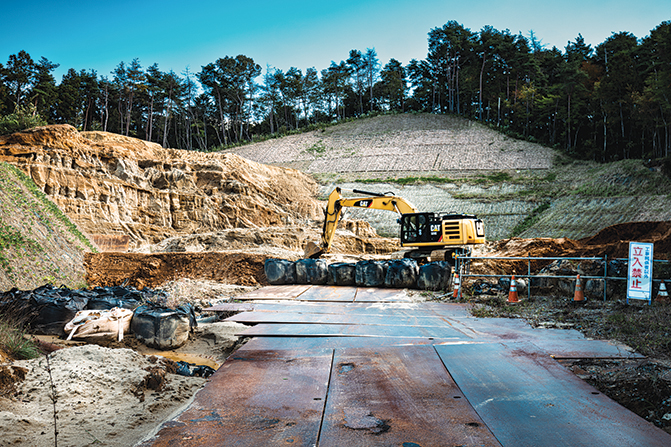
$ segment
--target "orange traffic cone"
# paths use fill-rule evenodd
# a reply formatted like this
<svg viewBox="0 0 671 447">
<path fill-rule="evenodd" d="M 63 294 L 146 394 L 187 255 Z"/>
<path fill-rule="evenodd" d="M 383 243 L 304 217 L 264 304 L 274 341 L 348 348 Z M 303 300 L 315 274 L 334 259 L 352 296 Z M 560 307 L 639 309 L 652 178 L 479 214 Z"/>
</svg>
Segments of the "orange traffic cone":
<svg viewBox="0 0 671 447">
<path fill-rule="evenodd" d="M 574 297 L 574 302 L 580 302 L 585 301 L 585 299 L 581 281 L 580 276 L 578 273 L 576 280 L 576 283 Z"/>
<path fill-rule="evenodd" d="M 459 292 L 460 282 L 458 274 L 455 273 L 454 275 L 454 279 L 453 284 L 454 282 L 453 298 L 456 299 L 459 297 Z"/>
<path fill-rule="evenodd" d="M 667 302 L 669 299 L 669 297 L 664 281 L 662 281 L 655 301 L 660 302 Z"/>
<path fill-rule="evenodd" d="M 515 303 L 519 302 L 516 282 L 514 274 L 511 279 L 509 294 L 509 296 L 507 302 L 510 303 Z"/>
</svg>

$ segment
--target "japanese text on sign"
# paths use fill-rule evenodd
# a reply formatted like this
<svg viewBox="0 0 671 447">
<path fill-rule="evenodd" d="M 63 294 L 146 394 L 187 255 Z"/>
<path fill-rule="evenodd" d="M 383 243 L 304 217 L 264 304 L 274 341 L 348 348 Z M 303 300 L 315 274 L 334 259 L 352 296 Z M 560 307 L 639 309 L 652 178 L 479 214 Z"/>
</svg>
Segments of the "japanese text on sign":
<svg viewBox="0 0 671 447">
<path fill-rule="evenodd" d="M 634 299 L 651 300 L 652 290 L 653 243 L 648 243 L 630 242 L 629 249 L 629 259 L 627 297 L 629 299 Z"/>
</svg>

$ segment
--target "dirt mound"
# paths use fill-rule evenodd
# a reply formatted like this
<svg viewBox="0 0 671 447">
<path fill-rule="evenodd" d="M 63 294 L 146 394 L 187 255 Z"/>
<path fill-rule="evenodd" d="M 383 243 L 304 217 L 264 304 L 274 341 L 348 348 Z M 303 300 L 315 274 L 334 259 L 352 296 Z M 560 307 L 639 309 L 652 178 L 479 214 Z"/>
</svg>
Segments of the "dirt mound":
<svg viewBox="0 0 671 447">
<path fill-rule="evenodd" d="M 151 248 L 154 253 L 109 253 L 87 254 L 85 258 L 86 279 L 90 286 L 108 286 L 126 284 L 139 288 L 160 286 L 169 281 L 186 278 L 218 281 L 222 283 L 246 286 L 266 285 L 267 281 L 263 269 L 266 258 L 280 258 L 294 260 L 301 258 L 307 241 L 319 242 L 320 230 L 316 227 L 287 226 L 258 229 L 234 229 L 217 232 L 169 238 Z M 353 255 L 360 257 L 390 254 L 401 249 L 398 240 L 378 237 L 368 224 L 360 222 L 346 222 L 343 229 L 337 230 L 331 255 L 325 257 L 331 260 L 341 260 L 342 256 Z"/>
<path fill-rule="evenodd" d="M 629 241 L 654 243 L 654 255 L 655 259 L 671 260 L 671 222 L 635 222 L 614 225 L 604 229 L 592 237 L 579 240 L 582 247 L 577 251 L 589 256 L 601 256 L 606 255 L 610 258 L 627 258 L 629 254 Z"/>
<path fill-rule="evenodd" d="M 69 125 L 52 125 L 50 126 L 39 127 L 8 135 L 0 136 L 0 144 L 7 146 L 12 147 L 12 153 L 17 154 L 21 153 L 19 147 L 32 147 L 46 149 L 59 149 L 72 150 L 82 145 L 86 144 L 85 138 L 80 135 L 75 128 Z"/>
<path fill-rule="evenodd" d="M 507 239 L 491 243 L 475 256 L 518 257 L 601 257 L 608 256 L 609 259 L 628 258 L 629 254 L 629 241 L 646 242 L 654 243 L 654 258 L 658 260 L 671 260 L 671 222 L 635 222 L 615 225 L 606 228 L 591 237 L 579 240 L 573 240 L 565 238 L 533 238 L 525 239 L 517 238 Z M 513 272 L 520 274 L 527 273 L 527 261 L 502 260 L 500 261 L 479 261 L 474 264 L 474 271 L 484 273 L 485 271 L 509 274 Z M 535 272 L 548 265 L 551 261 L 533 261 L 530 269 Z"/>
<path fill-rule="evenodd" d="M 88 235 L 128 235 L 131 248 L 158 242 L 170 236 L 212 231 L 231 228 L 253 228 L 299 222 L 321 216 L 319 203 L 316 199 L 317 187 L 313 179 L 295 170 L 269 166 L 244 159 L 234 154 L 206 153 L 162 148 L 156 144 L 104 132 L 78 132 L 71 125 L 58 125 L 37 128 L 0 138 L 0 161 L 6 161 L 20 168 Z"/>
<path fill-rule="evenodd" d="M 111 286 L 125 284 L 141 289 L 146 287 L 155 288 L 167 282 L 182 278 L 213 280 L 224 283 L 249 286 L 268 285 L 264 272 L 264 264 L 266 256 L 258 254 L 236 253 L 170 253 L 152 254 L 122 253 L 90 253 L 85 256 L 86 279 L 90 286 Z"/>
<path fill-rule="evenodd" d="M 13 399 L 3 399 L 0 414 L 0 425 L 3 429 L 2 445 L 28 445 L 40 447 L 59 445 L 77 446 L 94 445 L 132 445 L 145 436 L 159 423 L 167 419 L 201 387 L 206 379 L 198 377 L 187 377 L 171 374 L 170 362 L 142 355 L 129 349 L 108 349 L 91 344 L 59 350 L 51 355 L 48 365 L 44 357 L 15 363 L 27 371 L 23 380 L 15 384 L 16 391 Z M 157 375 L 163 378 L 163 385 L 150 379 Z M 54 418 L 53 404 L 57 407 L 57 419 Z M 54 435 L 57 423 L 57 440 Z"/>
<path fill-rule="evenodd" d="M 272 227 L 253 229 L 236 229 L 224 230 L 213 233 L 203 233 L 169 238 L 151 247 L 150 251 L 155 253 L 162 252 L 205 252 L 244 251 L 250 253 L 261 253 L 273 256 L 282 255 L 288 258 L 293 258 L 301 256 L 308 240 L 316 243 L 320 240 L 321 226 L 318 222 L 312 225 Z M 367 223 L 362 221 L 343 221 L 336 232 L 332 253 L 363 254 L 377 254 L 390 253 L 400 249 L 397 239 L 379 238 L 374 229 Z"/>
<path fill-rule="evenodd" d="M 602 256 L 606 255 L 610 258 L 628 258 L 629 241 L 654 243 L 654 253 L 655 259 L 671 260 L 671 222 L 635 222 L 614 225 L 606 228 L 591 237 L 578 240 L 573 240 L 565 238 L 554 239 L 550 238 L 537 238 L 525 239 L 515 238 L 498 241 L 488 249 L 500 257 L 522 257 L 529 256 L 533 257 L 576 256 Z"/>
<path fill-rule="evenodd" d="M 505 258 L 510 257 L 556 257 L 567 256 L 580 246 L 579 242 L 564 238 L 555 239 L 549 238 L 531 238 L 527 239 L 517 238 L 512 238 L 490 243 L 485 249 L 481 249 L 475 256 L 489 256 Z M 498 274 L 527 274 L 528 264 L 526 260 L 485 260 L 475 262 L 472 268 L 472 272 L 485 273 L 494 272 Z M 531 272 L 537 271 L 551 262 L 552 261 L 531 261 Z"/>
<path fill-rule="evenodd" d="M 527 239 L 513 238 L 496 242 L 494 249 L 499 257 L 519 257 L 526 256 L 537 257 L 554 256 L 558 253 L 575 250 L 580 244 L 576 241 L 565 238 L 554 239 L 550 238 L 539 238 Z"/>
</svg>

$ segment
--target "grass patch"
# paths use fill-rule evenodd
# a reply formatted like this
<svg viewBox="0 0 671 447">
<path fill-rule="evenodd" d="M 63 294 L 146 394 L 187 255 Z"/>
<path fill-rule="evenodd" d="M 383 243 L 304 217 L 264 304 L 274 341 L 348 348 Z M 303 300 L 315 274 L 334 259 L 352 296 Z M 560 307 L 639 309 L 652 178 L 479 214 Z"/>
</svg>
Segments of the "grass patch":
<svg viewBox="0 0 671 447">
<path fill-rule="evenodd" d="M 20 232 L 0 221 L 0 266 L 8 273 L 12 271 L 10 263 L 8 259 L 5 255 L 5 251 L 10 248 L 15 250 L 22 249 L 26 249 L 35 253 L 44 252 L 43 248 L 35 241 L 25 236 Z"/>
<path fill-rule="evenodd" d="M 27 317 L 21 305 L 14 302 L 5 306 L 2 312 L 0 312 L 0 349 L 14 359 L 30 359 L 39 357 L 42 353 L 38 345 L 33 341 L 27 337 Z"/>
<path fill-rule="evenodd" d="M 421 183 L 437 183 L 441 184 L 450 183 L 458 183 L 460 180 L 451 179 L 451 178 L 433 176 L 424 176 L 414 177 L 410 176 L 410 177 L 395 178 L 375 179 L 362 179 L 354 180 L 358 183 L 368 184 L 381 183 L 392 183 L 402 185 L 409 185 Z"/>
<path fill-rule="evenodd" d="M 312 155 L 317 158 L 321 156 L 327 151 L 327 147 L 323 145 L 320 140 L 320 142 L 315 144 L 309 148 L 305 149 L 306 152 Z"/>
<path fill-rule="evenodd" d="M 26 332 L 21 328 L 4 321 L 0 321 L 0 348 L 11 357 L 15 359 L 30 359 L 39 357 L 41 353 L 40 349 L 33 341 L 26 337 Z"/>
<path fill-rule="evenodd" d="M 655 303 L 651 306 L 645 304 L 624 306 L 605 317 L 609 337 L 623 342 L 644 355 L 657 355 L 664 352 L 666 357 L 671 356 L 671 339 L 668 335 L 668 322 L 671 317 L 671 306 L 667 305 L 660 305 Z"/>
<path fill-rule="evenodd" d="M 547 175 L 541 180 L 543 181 L 551 183 L 557 180 L 557 173 L 555 172 L 548 172 Z"/>
<path fill-rule="evenodd" d="M 478 183 L 496 183 L 509 182 L 514 181 L 512 177 L 509 173 L 502 171 L 497 172 L 487 175 L 482 175 L 480 176 L 473 182 Z"/>
<path fill-rule="evenodd" d="M 537 223 L 540 219 L 540 215 L 545 211 L 551 207 L 551 202 L 547 201 L 541 204 L 537 207 L 521 222 L 512 229 L 510 237 L 515 237 L 519 235 Z"/>
<path fill-rule="evenodd" d="M 29 177 L 16 167 L 7 163 L 3 162 L 2 166 L 16 177 L 31 193 L 43 207 L 67 228 L 70 233 L 74 235 L 77 239 L 85 245 L 93 252 L 97 252 L 97 249 L 91 243 L 78 229 L 66 215 L 57 207 L 55 203 L 48 198 L 44 192 L 40 190 L 34 182 Z M 49 226 L 47 220 L 42 219 L 43 222 Z"/>
</svg>

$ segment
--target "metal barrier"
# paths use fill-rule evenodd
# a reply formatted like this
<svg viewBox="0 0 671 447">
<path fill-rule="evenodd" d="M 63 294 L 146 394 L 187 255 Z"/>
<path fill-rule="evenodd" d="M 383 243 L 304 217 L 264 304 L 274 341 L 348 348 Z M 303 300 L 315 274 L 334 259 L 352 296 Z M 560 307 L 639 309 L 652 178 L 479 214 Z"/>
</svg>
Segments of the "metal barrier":
<svg viewBox="0 0 671 447">
<path fill-rule="evenodd" d="M 575 278 L 575 275 L 568 276 L 564 275 L 531 275 L 531 261 L 549 261 L 564 260 L 569 261 L 573 260 L 578 261 L 602 261 L 604 264 L 604 272 L 603 276 L 585 276 L 581 275 L 581 279 L 594 279 L 604 281 L 603 294 L 603 298 L 605 302 L 607 298 L 607 285 L 609 280 L 620 281 L 622 280 L 627 281 L 628 277 L 608 277 L 608 255 L 601 257 L 489 257 L 461 256 L 456 258 L 455 272 L 458 272 L 460 278 L 473 277 L 494 277 L 498 278 L 507 277 L 514 275 L 519 278 L 548 278 L 571 279 Z M 506 260 L 527 261 L 527 275 L 515 273 L 510 274 L 499 275 L 485 274 L 470 274 L 467 268 L 472 260 Z M 610 261 L 621 261 L 628 265 L 628 258 L 615 258 Z M 658 263 L 669 264 L 671 261 L 663 260 L 653 260 L 653 264 Z M 528 298 L 530 298 L 531 292 L 531 280 L 527 287 Z M 653 283 L 667 280 L 653 278 Z M 459 286 L 459 294 L 461 294 L 461 289 L 462 281 Z"/>
</svg>

